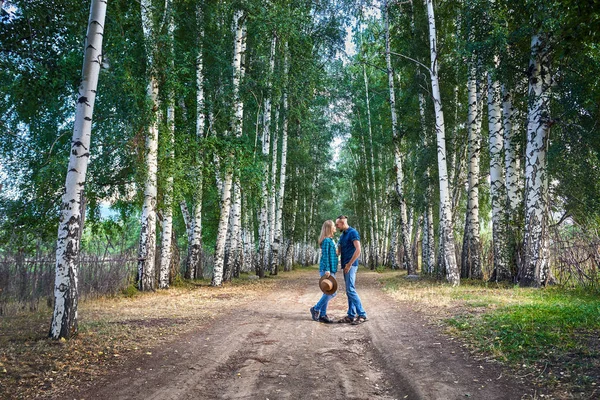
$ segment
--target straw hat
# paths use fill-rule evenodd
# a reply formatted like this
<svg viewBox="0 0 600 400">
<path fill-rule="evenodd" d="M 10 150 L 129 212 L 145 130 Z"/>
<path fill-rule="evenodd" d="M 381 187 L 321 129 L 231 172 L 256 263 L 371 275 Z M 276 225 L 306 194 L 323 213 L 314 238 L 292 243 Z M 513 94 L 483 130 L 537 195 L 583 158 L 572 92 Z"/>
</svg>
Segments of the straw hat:
<svg viewBox="0 0 600 400">
<path fill-rule="evenodd" d="M 328 278 L 325 275 L 320 278 L 319 282 L 319 286 L 323 293 L 327 295 L 331 295 L 335 293 L 337 290 L 338 285 L 336 280 L 334 276 L 332 275 L 331 274 Z"/>
</svg>

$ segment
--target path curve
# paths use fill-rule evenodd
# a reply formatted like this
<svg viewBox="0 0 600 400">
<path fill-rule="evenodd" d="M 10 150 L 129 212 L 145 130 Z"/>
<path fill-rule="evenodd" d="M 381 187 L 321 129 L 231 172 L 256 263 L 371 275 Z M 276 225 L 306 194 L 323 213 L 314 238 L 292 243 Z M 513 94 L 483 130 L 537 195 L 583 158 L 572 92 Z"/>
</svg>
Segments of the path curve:
<svg viewBox="0 0 600 400">
<path fill-rule="evenodd" d="M 317 271 L 305 271 L 280 278 L 274 290 L 260 300 L 218 317 L 205 327 L 177 338 L 171 343 L 140 358 L 133 359 L 74 395 L 76 399 L 141 399 L 145 400 L 192 399 L 441 399 L 530 399 L 534 390 L 508 377 L 500 366 L 475 360 L 461 347 L 418 313 L 412 311 L 409 304 L 396 302 L 382 291 L 376 273 L 360 269 L 357 279 L 357 288 L 370 320 L 360 326 L 316 323 L 310 317 L 309 309 L 319 298 Z M 330 304 L 329 315 L 338 318 L 346 314 L 347 301 L 342 280 L 339 294 Z"/>
</svg>

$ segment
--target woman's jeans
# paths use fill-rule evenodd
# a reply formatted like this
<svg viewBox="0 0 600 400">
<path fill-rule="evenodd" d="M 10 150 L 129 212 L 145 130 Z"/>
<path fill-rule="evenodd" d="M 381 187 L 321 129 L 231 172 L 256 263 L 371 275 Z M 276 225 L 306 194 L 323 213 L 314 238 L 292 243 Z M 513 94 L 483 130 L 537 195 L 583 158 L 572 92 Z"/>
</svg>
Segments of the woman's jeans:
<svg viewBox="0 0 600 400">
<path fill-rule="evenodd" d="M 344 274 L 344 278 L 346 287 L 346 292 L 348 300 L 348 316 L 353 319 L 359 316 L 366 317 L 366 313 L 363 307 L 359 296 L 355 288 L 356 274 L 359 266 L 352 266 L 348 273 Z"/>
<path fill-rule="evenodd" d="M 337 292 L 330 295 L 323 294 L 321 298 L 314 307 L 315 310 L 320 311 L 320 316 L 326 316 L 327 307 L 330 300 L 334 298 L 337 294 Z M 321 277 L 326 274 L 323 270 L 321 273 L 320 271 L 320 275 Z M 331 276 L 335 277 L 335 274 L 332 273 Z"/>
</svg>

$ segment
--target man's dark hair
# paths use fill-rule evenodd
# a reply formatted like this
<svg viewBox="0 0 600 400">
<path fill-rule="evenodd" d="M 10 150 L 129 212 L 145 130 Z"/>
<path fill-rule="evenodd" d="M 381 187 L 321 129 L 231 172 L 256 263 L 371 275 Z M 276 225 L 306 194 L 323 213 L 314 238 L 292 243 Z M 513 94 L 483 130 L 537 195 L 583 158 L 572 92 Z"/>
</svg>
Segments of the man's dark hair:
<svg viewBox="0 0 600 400">
<path fill-rule="evenodd" d="M 338 219 L 347 219 L 348 217 L 344 215 L 341 215 L 336 218 Z"/>
</svg>

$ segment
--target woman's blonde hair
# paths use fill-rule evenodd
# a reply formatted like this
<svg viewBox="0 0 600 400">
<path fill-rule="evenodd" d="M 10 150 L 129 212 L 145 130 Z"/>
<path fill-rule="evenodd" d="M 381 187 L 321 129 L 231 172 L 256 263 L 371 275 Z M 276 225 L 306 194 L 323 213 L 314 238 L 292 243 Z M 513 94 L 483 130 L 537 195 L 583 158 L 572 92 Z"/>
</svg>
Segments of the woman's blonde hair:
<svg viewBox="0 0 600 400">
<path fill-rule="evenodd" d="M 335 232 L 335 225 L 333 221 L 331 220 L 326 220 L 323 224 L 318 242 L 320 246 L 321 244 L 325 238 L 332 236 Z"/>
</svg>

